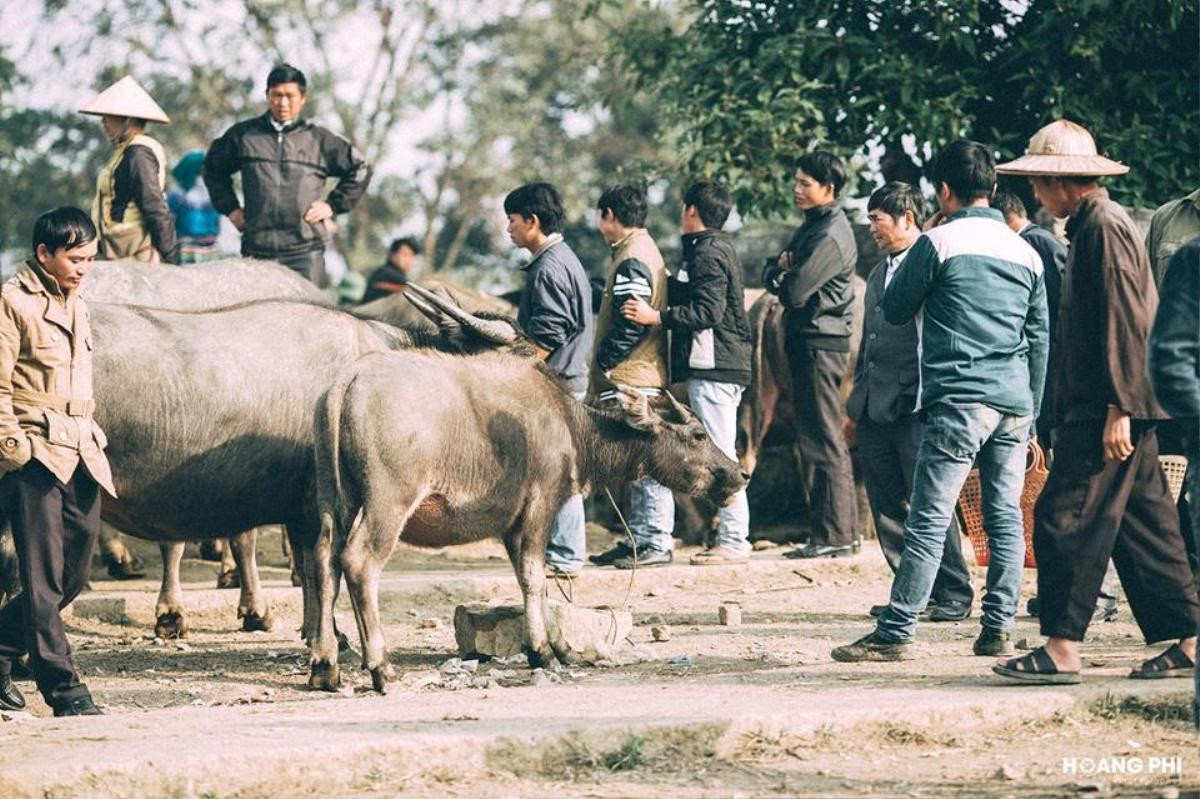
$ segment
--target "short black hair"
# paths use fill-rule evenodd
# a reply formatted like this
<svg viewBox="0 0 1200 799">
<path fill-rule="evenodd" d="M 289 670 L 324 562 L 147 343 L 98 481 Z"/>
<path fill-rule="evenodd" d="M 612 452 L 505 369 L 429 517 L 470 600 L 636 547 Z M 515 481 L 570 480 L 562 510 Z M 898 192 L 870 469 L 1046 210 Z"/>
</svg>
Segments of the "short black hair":
<svg viewBox="0 0 1200 799">
<path fill-rule="evenodd" d="M 933 163 L 931 179 L 936 188 L 945 183 L 961 203 L 966 203 L 979 199 L 991 198 L 996 182 L 995 162 L 989 150 L 980 143 L 964 139 L 958 139 L 945 146 L 937 155 Z"/>
<path fill-rule="evenodd" d="M 277 85 L 288 83 L 297 83 L 302 93 L 307 93 L 307 82 L 304 73 L 293 65 L 287 63 L 283 63 L 273 67 L 267 77 L 267 91 Z"/>
<path fill-rule="evenodd" d="M 600 197 L 597 206 L 602 215 L 607 211 L 611 211 L 615 218 L 624 226 L 628 228 L 639 228 L 644 226 L 647 212 L 647 198 L 644 188 L 631 185 L 625 184 L 611 187 L 605 190 Z"/>
<path fill-rule="evenodd" d="M 1028 214 L 1025 204 L 1017 194 L 1010 192 L 1000 191 L 995 193 L 990 202 L 991 207 L 1001 212 L 1006 220 L 1011 217 L 1014 218 L 1027 218 Z"/>
<path fill-rule="evenodd" d="M 403 247 L 407 247 L 416 255 L 421 254 L 421 249 L 415 238 L 410 236 L 395 238 L 391 243 L 388 250 L 389 255 L 397 252 Z"/>
<path fill-rule="evenodd" d="M 719 181 L 703 180 L 692 183 L 685 192 L 683 196 L 684 207 L 695 207 L 701 221 L 707 228 L 718 229 L 723 227 L 733 207 L 732 195 Z"/>
<path fill-rule="evenodd" d="M 905 211 L 909 211 L 913 214 L 916 225 L 920 227 L 924 224 L 925 216 L 925 207 L 924 200 L 917 188 L 908 183 L 897 181 L 891 181 L 874 191 L 869 199 L 867 208 L 868 212 L 878 209 L 896 219 L 902 217 Z"/>
<path fill-rule="evenodd" d="M 44 245 L 51 254 L 61 249 L 73 249 L 87 244 L 97 238 L 97 231 L 90 216 L 81 209 L 71 206 L 63 206 L 43 214 L 35 221 L 32 239 L 32 252 L 36 254 L 39 245 Z"/>
<path fill-rule="evenodd" d="M 565 217 L 565 213 L 561 196 L 554 186 L 545 182 L 535 182 L 522 185 L 510 192 L 504 199 L 504 210 L 506 214 L 517 214 L 528 220 L 536 216 L 539 221 L 542 233 L 549 234 L 560 231 Z"/>
<path fill-rule="evenodd" d="M 816 180 L 822 185 L 832 185 L 834 196 L 838 196 L 846 181 L 847 175 L 845 165 L 839 157 L 827 151 L 817 151 L 807 153 L 798 160 L 798 168 Z"/>
</svg>

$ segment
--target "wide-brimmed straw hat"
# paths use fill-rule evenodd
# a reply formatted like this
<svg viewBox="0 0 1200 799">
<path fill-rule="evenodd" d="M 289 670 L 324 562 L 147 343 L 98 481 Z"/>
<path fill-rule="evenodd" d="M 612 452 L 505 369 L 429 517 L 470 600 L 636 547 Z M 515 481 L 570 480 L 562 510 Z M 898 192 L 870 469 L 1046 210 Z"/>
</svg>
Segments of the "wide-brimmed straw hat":
<svg viewBox="0 0 1200 799">
<path fill-rule="evenodd" d="M 1126 174 L 1129 170 L 1128 166 L 1099 155 L 1092 135 L 1083 127 L 1068 120 L 1062 119 L 1051 123 L 1038 130 L 1031 138 L 1025 155 L 1007 163 L 997 165 L 996 172 L 1000 174 L 1035 176 L 1101 176 Z"/>
<path fill-rule="evenodd" d="M 105 115 L 127 117 L 166 124 L 170 122 L 169 118 L 161 108 L 143 88 L 130 76 L 126 76 L 103 91 L 81 109 L 80 113 L 100 116 Z"/>
</svg>

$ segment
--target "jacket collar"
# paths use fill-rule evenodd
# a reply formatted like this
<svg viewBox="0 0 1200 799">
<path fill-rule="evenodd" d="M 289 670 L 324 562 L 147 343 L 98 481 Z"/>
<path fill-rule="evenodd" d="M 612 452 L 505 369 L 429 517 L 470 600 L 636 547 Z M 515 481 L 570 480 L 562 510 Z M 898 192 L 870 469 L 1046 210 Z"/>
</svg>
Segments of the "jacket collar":
<svg viewBox="0 0 1200 799">
<path fill-rule="evenodd" d="M 812 208 L 804 211 L 805 224 L 812 224 L 829 218 L 833 216 L 834 212 L 839 210 L 839 206 L 836 201 L 825 205 Z"/>
<path fill-rule="evenodd" d="M 280 127 L 275 121 L 268 110 L 260 117 L 263 127 L 267 130 L 273 133 L 289 133 L 297 129 L 307 126 L 307 121 L 302 118 L 298 118 Z"/>
<path fill-rule="evenodd" d="M 531 259 L 521 268 L 528 269 L 542 257 L 542 256 L 556 245 L 561 243 L 565 240 L 561 233 L 556 232 L 549 235 L 547 239 L 537 251 L 533 253 Z"/>
<path fill-rule="evenodd" d="M 18 273 L 17 278 L 19 284 L 31 294 L 45 297 L 44 319 L 60 327 L 69 334 L 73 332 L 73 324 L 72 309 L 67 305 L 74 292 L 63 291 L 56 280 L 51 276 L 34 260 L 30 258 Z"/>
<path fill-rule="evenodd" d="M 1084 196 L 1075 210 L 1066 223 L 1066 234 L 1068 239 L 1072 239 L 1075 233 L 1096 206 L 1109 200 L 1108 190 L 1100 187 Z"/>
<path fill-rule="evenodd" d="M 982 206 L 969 206 L 958 210 L 954 212 L 947 217 L 947 222 L 965 218 L 989 218 L 1004 223 L 1004 218 L 1002 213 L 998 210 L 990 207 Z"/>
<path fill-rule="evenodd" d="M 646 228 L 635 228 L 630 230 L 627 234 L 617 241 L 610 245 L 611 252 L 615 253 L 625 247 L 635 239 L 642 235 L 648 235 Z"/>
<path fill-rule="evenodd" d="M 689 253 L 701 242 L 711 238 L 728 237 L 728 234 L 721 230 L 711 228 L 707 228 L 697 232 L 683 234 L 681 238 L 683 248 L 685 253 Z"/>
</svg>

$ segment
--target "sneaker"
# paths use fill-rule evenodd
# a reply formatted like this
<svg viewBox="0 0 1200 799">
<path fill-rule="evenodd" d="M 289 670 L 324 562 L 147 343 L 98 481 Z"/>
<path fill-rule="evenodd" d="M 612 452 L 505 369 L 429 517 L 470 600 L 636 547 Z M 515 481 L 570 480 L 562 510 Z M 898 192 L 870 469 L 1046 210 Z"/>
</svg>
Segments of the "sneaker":
<svg viewBox="0 0 1200 799">
<path fill-rule="evenodd" d="M 1093 614 L 1092 621 L 1097 621 L 1108 622 L 1115 621 L 1118 615 L 1118 607 L 1116 597 L 1101 594 L 1098 598 L 1096 606 Z"/>
<path fill-rule="evenodd" d="M 631 550 L 622 558 L 615 560 L 612 564 L 615 568 L 625 570 L 634 569 L 636 560 L 636 568 L 646 568 L 666 566 L 673 562 L 673 551 L 642 548 L 635 553 Z"/>
<path fill-rule="evenodd" d="M 604 552 L 594 555 L 589 556 L 588 561 L 595 565 L 603 567 L 611 565 L 618 560 L 626 557 L 631 554 L 632 550 L 626 541 L 620 541 L 612 548 Z"/>
<path fill-rule="evenodd" d="M 54 706 L 53 713 L 54 717 L 103 715 L 103 711 L 96 707 L 91 696 L 86 694 L 78 698 L 60 703 Z"/>
<path fill-rule="evenodd" d="M 1015 650 L 1011 642 L 1009 633 L 982 626 L 981 632 L 973 644 L 973 653 L 977 656 L 999 656 L 1013 654 Z"/>
<path fill-rule="evenodd" d="M 954 622 L 966 619 L 970 617 L 972 610 L 970 603 L 954 602 L 944 602 L 933 605 L 929 610 L 927 617 L 930 622 Z"/>
<path fill-rule="evenodd" d="M 908 659 L 909 644 L 905 642 L 893 642 L 882 639 L 876 630 L 850 644 L 834 648 L 831 653 L 834 660 L 841 662 L 880 661 L 898 661 Z"/>
<path fill-rule="evenodd" d="M 0 674 L 0 709 L 12 711 L 21 711 L 27 706 L 22 692 L 17 688 L 8 674 Z"/>
<path fill-rule="evenodd" d="M 859 551 L 861 546 L 857 541 L 851 544 L 841 545 L 836 545 L 813 543 L 792 550 L 783 554 L 783 558 L 792 559 L 832 558 L 856 555 Z"/>
<path fill-rule="evenodd" d="M 745 564 L 749 562 L 750 558 L 748 553 L 740 553 L 725 546 L 716 546 L 694 554 L 688 562 L 692 565 L 702 566 L 709 565 L 730 565 Z"/>
</svg>

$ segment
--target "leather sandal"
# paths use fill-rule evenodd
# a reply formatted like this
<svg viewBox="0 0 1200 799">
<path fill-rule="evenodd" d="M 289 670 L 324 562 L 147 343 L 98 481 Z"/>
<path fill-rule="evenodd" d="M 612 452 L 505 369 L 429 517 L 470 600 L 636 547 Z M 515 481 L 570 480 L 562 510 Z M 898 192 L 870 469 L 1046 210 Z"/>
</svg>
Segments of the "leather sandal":
<svg viewBox="0 0 1200 799">
<path fill-rule="evenodd" d="M 1011 659 L 1002 664 L 992 665 L 993 672 L 1000 676 L 1027 684 L 1062 685 L 1070 685 L 1082 683 L 1080 671 L 1060 671 L 1043 647 L 1039 647 L 1026 655 Z"/>
<path fill-rule="evenodd" d="M 1144 662 L 1137 668 L 1130 672 L 1129 678 L 1136 679 L 1191 678 L 1195 670 L 1195 662 L 1175 643 L 1162 653 Z"/>
</svg>

